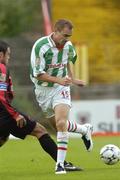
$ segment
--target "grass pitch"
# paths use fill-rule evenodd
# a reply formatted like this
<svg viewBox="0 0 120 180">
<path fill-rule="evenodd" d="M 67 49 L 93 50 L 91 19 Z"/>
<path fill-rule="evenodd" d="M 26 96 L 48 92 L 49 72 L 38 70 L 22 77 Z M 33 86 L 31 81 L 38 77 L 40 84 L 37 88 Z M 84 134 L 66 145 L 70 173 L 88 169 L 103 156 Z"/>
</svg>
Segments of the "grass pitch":
<svg viewBox="0 0 120 180">
<path fill-rule="evenodd" d="M 71 138 L 69 142 L 67 158 L 67 160 L 73 162 L 74 164 L 84 168 L 84 171 L 80 172 L 70 172 L 64 175 L 55 175 L 54 170 L 55 164 L 53 160 L 43 151 L 36 139 L 30 137 L 25 140 L 9 140 L 4 146 L 0 148 L 0 180 L 58 180 L 62 178 L 64 180 L 91 180 L 89 179 L 96 180 L 111 180 L 115 179 L 115 180 L 119 179 L 120 175 L 120 162 L 119 162 L 115 165 L 105 165 L 100 159 L 99 154 L 100 148 L 104 146 L 106 144 L 114 144 L 120 147 L 120 137 L 95 137 L 93 138 L 94 142 L 94 148 L 92 152 L 88 153 L 85 149 L 83 144 L 81 140 L 77 138 Z"/>
</svg>

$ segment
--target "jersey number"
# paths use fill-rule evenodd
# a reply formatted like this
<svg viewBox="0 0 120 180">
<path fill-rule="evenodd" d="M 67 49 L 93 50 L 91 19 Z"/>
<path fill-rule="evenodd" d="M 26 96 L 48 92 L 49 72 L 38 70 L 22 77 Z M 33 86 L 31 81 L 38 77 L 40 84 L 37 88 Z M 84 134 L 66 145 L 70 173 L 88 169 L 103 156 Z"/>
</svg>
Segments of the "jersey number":
<svg viewBox="0 0 120 180">
<path fill-rule="evenodd" d="M 69 92 L 67 91 L 62 91 L 61 93 L 64 99 L 68 99 L 69 97 Z"/>
</svg>

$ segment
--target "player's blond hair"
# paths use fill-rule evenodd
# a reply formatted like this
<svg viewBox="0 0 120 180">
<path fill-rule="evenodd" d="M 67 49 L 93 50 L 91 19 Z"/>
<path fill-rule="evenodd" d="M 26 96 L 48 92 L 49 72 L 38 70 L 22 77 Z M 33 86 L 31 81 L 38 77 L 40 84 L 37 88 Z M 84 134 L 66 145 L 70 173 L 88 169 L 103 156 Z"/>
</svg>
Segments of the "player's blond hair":
<svg viewBox="0 0 120 180">
<path fill-rule="evenodd" d="M 64 19 L 60 19 L 58 20 L 57 20 L 54 26 L 54 31 L 61 31 L 64 27 L 68 27 L 70 29 L 74 28 L 73 27 L 73 25 L 71 21 Z"/>
</svg>

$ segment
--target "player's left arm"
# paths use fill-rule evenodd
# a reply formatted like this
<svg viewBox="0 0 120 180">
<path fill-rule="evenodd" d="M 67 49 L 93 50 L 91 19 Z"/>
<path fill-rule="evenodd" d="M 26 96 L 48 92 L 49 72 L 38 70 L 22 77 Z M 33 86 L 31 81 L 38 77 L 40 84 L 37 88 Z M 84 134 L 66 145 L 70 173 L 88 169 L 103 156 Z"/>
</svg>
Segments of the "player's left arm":
<svg viewBox="0 0 120 180">
<path fill-rule="evenodd" d="M 79 86 L 84 86 L 85 84 L 86 83 L 82 80 L 74 78 L 73 71 L 72 73 L 71 67 L 69 62 L 67 65 L 68 75 L 72 80 L 72 84 Z"/>
<path fill-rule="evenodd" d="M 14 95 L 13 86 L 12 79 L 9 75 L 9 83 L 7 93 L 8 99 L 10 103 L 11 103 L 14 97 Z"/>
</svg>

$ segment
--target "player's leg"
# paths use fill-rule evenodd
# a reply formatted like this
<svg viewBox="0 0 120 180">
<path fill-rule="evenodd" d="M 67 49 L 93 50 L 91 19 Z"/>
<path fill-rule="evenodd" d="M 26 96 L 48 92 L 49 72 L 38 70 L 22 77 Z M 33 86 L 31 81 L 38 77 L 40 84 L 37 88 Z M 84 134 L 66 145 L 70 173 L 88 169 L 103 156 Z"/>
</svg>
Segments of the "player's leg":
<svg viewBox="0 0 120 180">
<path fill-rule="evenodd" d="M 57 132 L 56 124 L 55 120 L 55 116 L 53 116 L 49 118 L 49 123 L 50 121 L 51 128 L 53 128 L 53 131 Z"/>
<path fill-rule="evenodd" d="M 41 125 L 40 125 L 34 121 L 30 120 L 27 116 L 21 113 L 24 117 L 26 120 L 26 124 L 23 128 L 19 128 L 17 125 L 16 121 L 12 117 L 4 106 L 4 105 L 0 103 L 0 146 L 1 146 L 7 141 L 9 134 L 11 134 L 16 137 L 23 139 L 27 136 L 25 135 L 32 135 L 37 137 L 43 149 L 56 161 L 57 159 L 57 147 L 55 143 L 52 139 L 48 134 L 45 128 Z"/>
<path fill-rule="evenodd" d="M 37 137 L 39 142 L 44 150 L 45 151 L 51 156 L 53 160 L 55 160 L 56 163 L 57 161 L 57 146 L 55 142 L 46 131 L 46 130 L 43 126 L 38 123 L 37 123 L 35 127 L 31 133 L 31 135 L 35 136 Z M 74 166 L 71 162 L 64 161 L 65 170 L 68 171 L 82 171 L 83 169 L 79 167 Z"/>
<path fill-rule="evenodd" d="M 93 145 L 92 136 L 93 127 L 92 125 L 87 123 L 83 125 L 81 125 L 73 121 L 69 121 L 68 119 L 67 124 L 67 128 L 68 132 L 76 133 L 80 133 L 78 134 L 82 135 L 82 139 L 85 146 L 88 152 L 92 150 L 93 149 Z M 55 130 L 56 130 L 56 128 L 55 119 L 54 119 L 55 117 L 52 117 L 50 120 L 51 123 Z"/>
<path fill-rule="evenodd" d="M 47 132 L 46 130 L 41 124 L 37 123 L 36 124 L 36 125 L 34 129 L 33 130 L 30 135 L 37 137 L 38 140 L 40 144 L 44 150 L 45 151 L 56 161 L 57 161 L 57 146 L 55 142 L 54 141 Z"/>
<path fill-rule="evenodd" d="M 57 147 L 54 141 L 53 140 L 48 134 L 46 130 L 43 126 L 36 122 L 30 119 L 29 118 L 29 117 L 22 113 L 21 113 L 24 117 L 26 121 L 26 124 L 23 128 L 19 128 L 17 125 L 15 120 L 11 119 L 11 123 L 9 123 L 10 132 L 13 136 L 23 139 L 28 135 L 30 135 L 35 136 L 38 140 L 40 144 L 44 150 L 45 151 L 56 161 L 57 157 Z"/>
<path fill-rule="evenodd" d="M 56 95 L 56 94 L 60 94 L 57 92 L 55 93 L 55 92 L 48 88 L 49 89 L 42 87 L 41 87 L 37 90 L 36 88 L 35 95 L 36 93 L 36 98 L 38 102 L 40 107 L 41 107 L 43 112 L 45 112 L 45 117 L 49 118 L 49 122 L 51 118 L 54 125 L 53 126 L 56 130 L 56 125 L 54 115 L 55 114 L 53 110 L 55 108 L 51 106 L 53 105 L 52 99 L 54 98 L 54 95 L 56 98 L 56 100 L 55 104 L 57 102 L 58 104 L 58 101 L 59 97 L 56 97 Z M 65 161 L 64 164 L 66 171 L 79 171 L 83 170 L 82 168 L 74 166 L 72 163 L 69 163 Z M 56 143 L 53 150 L 54 152 L 55 150 L 57 155 L 57 148 Z M 43 139 L 42 143 L 43 142 L 45 142 L 44 138 L 41 138 L 41 140 Z M 48 98 L 48 97 L 52 97 L 53 98 Z M 46 144 L 46 148 L 48 149 L 47 146 Z M 56 160 L 54 161 L 57 161 L 57 157 Z M 56 146 L 56 150 L 55 148 Z"/>
<path fill-rule="evenodd" d="M 87 123 L 83 125 L 81 125 L 75 122 L 71 121 L 67 121 L 67 125 L 68 129 L 69 132 L 78 133 L 80 133 L 82 135 L 82 139 L 87 150 L 90 151 L 93 149 L 93 145 L 92 136 L 93 127 L 92 125 Z"/>
<path fill-rule="evenodd" d="M 38 89 L 35 90 L 36 98 L 40 106 L 45 114 L 46 117 L 48 118 L 52 117 L 53 114 L 57 115 L 55 119 L 57 119 L 56 123 L 57 129 L 57 140 L 63 137 L 63 134 L 66 134 L 64 135 L 66 139 L 65 140 L 66 142 L 68 138 L 67 135 L 67 130 L 65 126 L 66 126 L 66 119 L 68 118 L 64 117 L 61 120 L 60 118 L 62 117 L 58 117 L 57 112 L 59 108 L 56 108 L 54 104 L 54 98 L 56 98 L 55 101 L 59 103 L 56 105 L 61 104 L 57 101 L 58 99 L 57 94 L 59 93 L 54 90 L 60 91 L 59 90 L 59 89 L 52 88 L 48 88 L 40 87 L 38 91 L 36 90 Z M 64 163 L 66 152 L 67 149 L 62 152 L 64 153 L 60 153 L 61 151 L 62 150 L 58 149 L 57 156 L 57 164 L 59 160 L 61 162 L 62 162 L 63 167 L 64 169 Z M 65 172 L 67 171 L 63 170 L 63 173 L 67 173 Z M 54 106 L 55 108 L 55 114 L 54 111 Z M 68 146 L 66 145 L 68 144 L 64 145 L 64 146 Z M 60 145 L 63 146 L 63 145 L 64 144 Z M 62 114 L 64 113 L 59 113 Z M 42 94 L 41 92 L 42 90 Z M 60 141 L 61 143 L 61 140 Z M 65 150 L 65 147 L 64 148 Z"/>
<path fill-rule="evenodd" d="M 66 171 L 83 171 L 83 168 L 76 166 L 72 163 L 70 162 L 64 161 L 64 166 Z M 55 120 L 55 119 L 54 115 L 53 117 L 49 118 L 49 120 L 52 126 L 56 132 L 57 132 Z M 57 147 L 57 146 L 56 145 L 56 147 Z M 57 152 L 57 149 L 56 150 Z M 56 160 L 57 162 L 57 159 Z"/>
<path fill-rule="evenodd" d="M 66 172 L 64 168 L 64 162 L 66 157 L 68 141 L 67 123 L 67 120 L 70 108 L 68 105 L 64 104 L 58 104 L 60 105 L 56 105 L 54 109 L 55 113 L 56 126 L 57 130 L 57 148 L 58 146 L 57 155 L 56 171 L 56 175 L 57 174 L 67 173 Z"/>
</svg>

